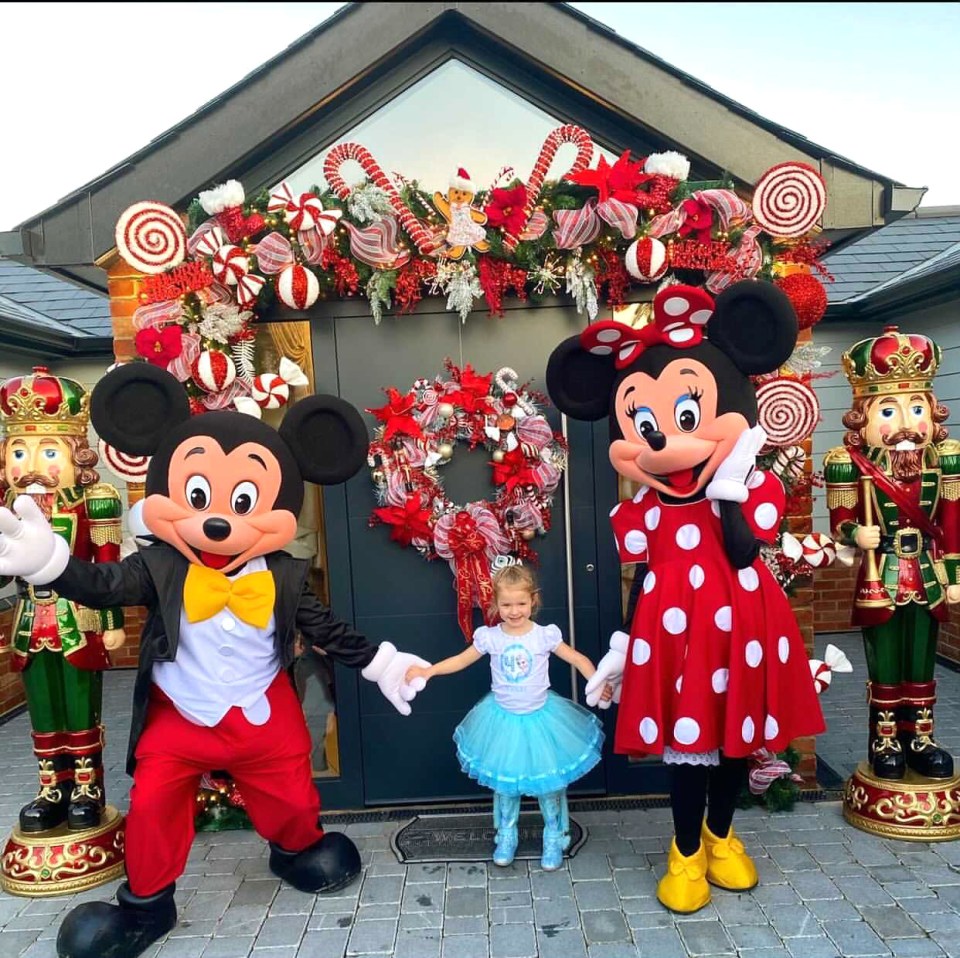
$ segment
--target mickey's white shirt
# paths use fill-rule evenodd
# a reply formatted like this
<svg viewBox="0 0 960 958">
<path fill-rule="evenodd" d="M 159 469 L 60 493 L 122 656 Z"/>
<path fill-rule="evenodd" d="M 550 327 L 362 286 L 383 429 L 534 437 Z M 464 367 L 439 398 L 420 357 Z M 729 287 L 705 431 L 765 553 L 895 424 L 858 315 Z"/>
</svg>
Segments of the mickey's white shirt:
<svg viewBox="0 0 960 958">
<path fill-rule="evenodd" d="M 171 662 L 158 662 L 153 665 L 152 679 L 171 700 L 182 715 L 194 724 L 212 727 L 218 724 L 231 707 L 240 707 L 251 725 L 264 725 L 270 717 L 270 706 L 265 694 L 280 669 L 280 661 L 275 649 L 275 619 L 272 615 L 265 629 L 259 629 L 241 620 L 225 608 L 211 618 L 195 623 L 189 623 L 182 608 L 180 615 L 180 635 L 175 659 Z M 266 559 L 261 556 L 250 560 L 231 580 L 267 569 Z"/>
</svg>

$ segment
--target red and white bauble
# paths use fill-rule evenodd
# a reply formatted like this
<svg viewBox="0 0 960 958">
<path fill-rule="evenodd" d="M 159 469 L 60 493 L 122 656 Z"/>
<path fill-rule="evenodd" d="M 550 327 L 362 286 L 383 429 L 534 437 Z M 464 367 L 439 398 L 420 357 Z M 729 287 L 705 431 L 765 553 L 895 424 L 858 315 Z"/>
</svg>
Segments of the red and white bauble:
<svg viewBox="0 0 960 958">
<path fill-rule="evenodd" d="M 256 376 L 253 380 L 251 386 L 251 398 L 263 409 L 278 409 L 288 402 L 290 394 L 290 385 L 278 375 L 273 373 L 267 373 Z"/>
<path fill-rule="evenodd" d="M 215 350 L 203 350 L 191 366 L 192 377 L 197 386 L 208 393 L 213 394 L 221 392 L 230 386 L 236 378 L 236 368 L 232 359 L 225 353 Z"/>
<path fill-rule="evenodd" d="M 657 280 L 665 274 L 668 268 L 667 252 L 664 244 L 658 239 L 651 237 L 643 237 L 633 242 L 626 251 L 624 264 L 629 274 L 642 282 L 652 282 Z"/>
<path fill-rule="evenodd" d="M 294 264 L 285 268 L 280 274 L 276 282 L 277 295 L 284 304 L 290 308 L 300 310 L 307 309 L 315 303 L 319 296 L 319 282 L 313 272 L 298 264 Z"/>
<path fill-rule="evenodd" d="M 247 253 L 240 248 L 234 245 L 227 244 L 220 247 L 214 255 L 211 267 L 214 276 L 217 281 L 227 285 L 236 285 L 239 278 L 245 275 L 249 270 L 249 259 Z"/>
</svg>

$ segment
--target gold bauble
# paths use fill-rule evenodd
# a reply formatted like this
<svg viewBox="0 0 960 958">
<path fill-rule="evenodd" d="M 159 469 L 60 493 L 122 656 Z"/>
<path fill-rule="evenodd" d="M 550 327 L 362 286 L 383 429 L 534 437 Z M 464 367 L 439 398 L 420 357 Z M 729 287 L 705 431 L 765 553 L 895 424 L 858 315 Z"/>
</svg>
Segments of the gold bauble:
<svg viewBox="0 0 960 958">
<path fill-rule="evenodd" d="M 438 451 L 443 459 L 448 460 L 452 458 L 454 451 L 453 445 L 449 443 L 443 443 L 438 446 Z"/>
<path fill-rule="evenodd" d="M 376 469 L 372 471 L 371 476 L 372 479 L 375 484 L 380 485 L 384 483 L 385 479 L 385 475 L 382 469 Z"/>
<path fill-rule="evenodd" d="M 499 463 L 503 462 L 505 455 L 502 449 L 498 449 L 493 452 L 492 457 L 493 461 Z"/>
<path fill-rule="evenodd" d="M 455 411 L 455 407 L 449 403 L 441 403 L 438 408 L 438 412 L 442 417 L 447 418 L 451 417 Z"/>
<path fill-rule="evenodd" d="M 524 540 L 529 541 L 533 539 L 536 535 L 535 530 L 531 529 L 525 529 L 521 531 L 521 536 Z"/>
</svg>

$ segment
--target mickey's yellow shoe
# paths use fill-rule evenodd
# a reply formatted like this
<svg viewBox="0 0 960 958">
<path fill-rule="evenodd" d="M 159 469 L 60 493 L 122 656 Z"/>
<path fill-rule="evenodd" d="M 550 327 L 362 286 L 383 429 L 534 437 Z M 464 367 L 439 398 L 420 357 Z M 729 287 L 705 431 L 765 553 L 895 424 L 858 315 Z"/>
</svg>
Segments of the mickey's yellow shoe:
<svg viewBox="0 0 960 958">
<path fill-rule="evenodd" d="M 751 889 L 758 884 L 758 874 L 754 864 L 731 826 L 728 835 L 724 838 L 717 838 L 704 821 L 701 834 L 702 840 L 701 848 L 705 848 L 707 862 L 706 871 L 706 879 L 714 885 L 730 890 L 743 891 Z"/>
<path fill-rule="evenodd" d="M 669 910 L 680 913 L 691 913 L 699 910 L 709 903 L 711 896 L 710 888 L 706 878 L 707 860 L 705 848 L 702 842 L 698 850 L 690 856 L 681 855 L 674 838 L 671 844 L 667 864 L 667 872 L 657 885 L 657 899 Z"/>
</svg>

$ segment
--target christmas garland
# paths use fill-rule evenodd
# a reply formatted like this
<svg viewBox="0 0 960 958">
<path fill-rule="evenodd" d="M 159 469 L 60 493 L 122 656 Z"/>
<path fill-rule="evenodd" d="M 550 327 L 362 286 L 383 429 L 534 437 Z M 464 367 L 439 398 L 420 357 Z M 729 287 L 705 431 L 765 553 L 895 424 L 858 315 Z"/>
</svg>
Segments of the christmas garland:
<svg viewBox="0 0 960 958">
<path fill-rule="evenodd" d="M 427 193 L 413 180 L 387 175 L 360 144 L 341 144 L 328 151 L 323 167 L 329 187 L 296 194 L 285 183 L 250 198 L 236 179 L 201 193 L 184 216 L 162 204 L 142 201 L 126 209 L 117 223 L 116 240 L 121 258 L 144 275 L 139 282 L 135 345 L 140 357 L 172 371 L 183 381 L 195 412 L 229 407 L 237 397 L 257 397 L 271 390 L 256 387 L 255 321 L 276 304 L 302 312 L 321 299 L 365 296 L 378 323 L 387 309 L 409 313 L 424 296 L 441 296 L 464 320 L 482 298 L 492 314 L 502 315 L 505 296 L 532 301 L 563 292 L 593 320 L 602 297 L 610 306 L 622 305 L 630 287 L 674 280 L 703 284 L 715 294 L 742 277 L 778 282 L 791 298 L 804 327 L 822 317 L 827 298 L 815 273 L 829 277 L 819 258 L 826 247 L 814 238 L 826 199 L 820 174 L 802 163 L 780 164 L 761 176 L 751 205 L 734 191 L 729 181 L 689 182 L 689 160 L 674 151 L 632 159 L 628 150 L 611 165 L 603 157 L 590 169 L 595 146 L 584 129 L 566 125 L 549 134 L 525 183 L 506 167 L 488 189 L 479 189 L 461 168 L 444 192 Z M 575 144 L 577 157 L 560 179 L 545 178 L 560 146 Z M 341 175 L 347 161 L 360 164 L 366 179 L 351 187 Z"/>
<path fill-rule="evenodd" d="M 506 366 L 494 374 L 479 375 L 467 364 L 462 370 L 447 359 L 445 376 L 417 380 L 405 394 L 393 387 L 386 388 L 387 404 L 369 411 L 381 422 L 369 447 L 368 462 L 380 505 L 371 513 L 370 525 L 388 524 L 391 539 L 404 547 L 413 546 L 427 559 L 447 559 L 454 574 L 459 625 L 468 642 L 472 634 L 472 607 L 479 606 L 488 624 L 492 624 L 493 593 L 490 569 L 513 562 L 537 560 L 530 540 L 550 529 L 552 499 L 566 464 L 566 445 L 561 435 L 555 434 L 537 406 L 547 400 L 519 383 L 516 372 Z M 440 468 L 452 459 L 457 442 L 465 442 L 470 450 L 482 445 L 490 453 L 494 496 L 462 505 L 452 502 L 445 492 Z"/>
</svg>

